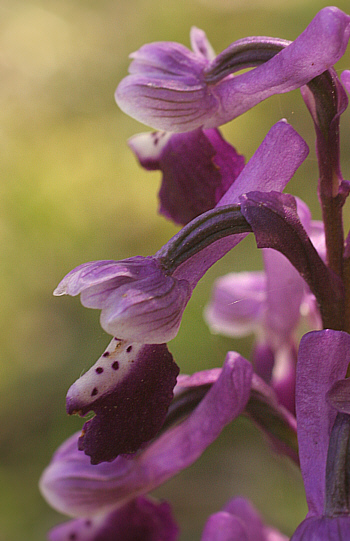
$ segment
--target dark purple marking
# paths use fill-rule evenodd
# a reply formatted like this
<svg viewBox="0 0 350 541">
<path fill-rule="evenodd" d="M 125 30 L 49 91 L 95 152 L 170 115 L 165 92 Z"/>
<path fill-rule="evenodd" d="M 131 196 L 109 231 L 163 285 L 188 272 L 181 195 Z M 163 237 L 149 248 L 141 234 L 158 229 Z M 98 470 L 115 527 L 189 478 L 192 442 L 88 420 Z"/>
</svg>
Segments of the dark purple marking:
<svg viewBox="0 0 350 541">
<path fill-rule="evenodd" d="M 126 350 L 128 353 L 131 352 L 132 348 L 132 345 L 131 345 L 129 346 L 128 346 Z"/>
<path fill-rule="evenodd" d="M 77 539 L 77 537 L 76 533 L 71 533 L 69 536 L 69 540 L 72 541 L 73 541 Z"/>
<path fill-rule="evenodd" d="M 101 367 L 97 367 L 95 370 L 96 373 L 99 374 L 103 373 L 104 369 Z"/>
<path fill-rule="evenodd" d="M 107 393 L 101 392 L 92 402 L 81 408 L 81 415 L 85 415 L 91 410 L 95 412 L 95 416 L 84 424 L 83 434 L 79 439 L 78 448 L 90 456 L 92 464 L 113 460 L 120 454 L 129 454 L 134 453 L 146 442 L 155 437 L 163 424 L 168 408 L 173 396 L 173 390 L 179 370 L 165 344 L 143 345 L 131 369 L 127 371 L 122 380 L 115 383 L 115 387 Z M 111 367 L 116 370 L 119 365 L 116 360 Z"/>
<path fill-rule="evenodd" d="M 114 370 L 118 370 L 119 368 L 119 363 L 118 361 L 114 361 L 112 365 L 112 369 Z"/>
<path fill-rule="evenodd" d="M 85 522 L 85 526 L 88 527 L 90 527 L 92 525 L 92 521 L 90 520 L 86 520 Z"/>
<path fill-rule="evenodd" d="M 98 389 L 95 387 L 92 392 L 91 395 L 92 396 L 94 396 L 98 394 Z"/>
<path fill-rule="evenodd" d="M 107 351 L 105 352 L 104 352 L 102 356 L 104 357 L 108 357 L 110 354 L 111 353 Z"/>
</svg>

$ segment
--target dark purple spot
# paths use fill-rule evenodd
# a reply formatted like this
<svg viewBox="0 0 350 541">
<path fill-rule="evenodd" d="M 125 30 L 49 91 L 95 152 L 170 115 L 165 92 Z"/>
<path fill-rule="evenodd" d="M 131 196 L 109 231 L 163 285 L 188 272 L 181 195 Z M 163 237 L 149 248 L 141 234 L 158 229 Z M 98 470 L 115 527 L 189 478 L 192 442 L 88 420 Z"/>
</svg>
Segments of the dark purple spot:
<svg viewBox="0 0 350 541">
<path fill-rule="evenodd" d="M 115 336 L 114 340 L 119 341 L 121 341 L 121 339 L 120 339 L 116 337 Z"/>
<path fill-rule="evenodd" d="M 131 352 L 132 348 L 132 345 L 131 345 L 129 346 L 128 346 L 126 350 L 128 353 Z"/>
<path fill-rule="evenodd" d="M 112 369 L 114 370 L 118 370 L 119 368 L 119 363 L 118 361 L 114 361 L 112 365 Z"/>
<path fill-rule="evenodd" d="M 86 520 L 85 522 L 85 526 L 88 527 L 90 527 L 92 525 L 92 521 L 90 520 Z"/>
<path fill-rule="evenodd" d="M 71 533 L 69 536 L 69 540 L 72 541 L 73 541 L 77 539 L 77 537 L 76 533 Z"/>
<path fill-rule="evenodd" d="M 107 351 L 105 352 L 104 352 L 102 356 L 104 357 L 108 357 L 110 354 L 111 353 Z"/>
<path fill-rule="evenodd" d="M 94 396 L 98 394 L 98 389 L 95 387 L 91 393 L 91 396 Z"/>
<path fill-rule="evenodd" d="M 96 373 L 99 374 L 103 373 L 104 369 L 101 367 L 97 367 L 95 370 Z"/>
</svg>

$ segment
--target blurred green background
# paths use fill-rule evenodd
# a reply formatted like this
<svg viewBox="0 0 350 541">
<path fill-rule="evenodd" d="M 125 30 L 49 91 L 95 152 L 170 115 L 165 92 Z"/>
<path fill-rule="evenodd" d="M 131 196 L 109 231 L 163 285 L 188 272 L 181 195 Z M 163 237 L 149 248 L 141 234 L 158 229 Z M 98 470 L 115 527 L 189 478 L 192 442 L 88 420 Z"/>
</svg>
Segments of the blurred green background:
<svg viewBox="0 0 350 541">
<path fill-rule="evenodd" d="M 99 327 L 99 312 L 82 308 L 77 298 L 54 298 L 51 293 L 64 274 L 82 262 L 98 259 L 114 259 L 154 253 L 177 229 L 157 214 L 157 192 L 161 174 L 141 171 L 126 144 L 127 137 L 148 129 L 122 114 L 114 103 L 114 89 L 128 70 L 128 54 L 147 42 L 161 40 L 180 41 L 189 47 L 189 30 L 193 24 L 205 30 L 217 53 L 235 40 L 250 35 L 272 35 L 294 40 L 325 2 L 313 0 L 168 0 L 164 2 L 153 0 L 0 0 L 0 171 L 0 234 L 2 253 L 0 268 L 0 385 L 1 391 L 0 428 L 0 541 L 44 541 L 48 528 L 65 519 L 49 508 L 37 490 L 38 479 L 56 447 L 82 424 L 82 420 L 65 415 L 65 393 L 74 380 L 94 363 L 110 339 Z M 250 497 L 268 521 L 290 534 L 306 511 L 300 473 L 287 461 L 272 455 L 261 435 L 245 420 L 237 420 L 194 466 L 156 491 L 157 496 L 171 500 L 182 529 L 182 541 L 198 539 L 207 515 L 218 510 L 229 497 L 240 494 Z M 178 337 L 169 346 L 184 373 L 221 365 L 228 349 L 234 349 L 249 357 L 251 340 L 231 340 L 210 334 L 201 318 L 214 278 L 224 273 L 261 267 L 260 255 L 250 237 L 212 269 L 200 283 L 186 311 Z M 316 194 L 317 169 L 313 149 L 313 128 L 298 91 L 289 95 L 274 97 L 222 129 L 227 137 L 248 159 L 273 123 L 285 116 L 310 144 L 310 155 L 287 190 L 306 199 L 316 219 L 320 217 Z M 349 177 L 349 114 L 343 115 L 343 176 Z M 349 53 L 338 67 L 350 69 Z M 337 6 L 346 10 L 349 0 L 342 0 Z"/>
</svg>

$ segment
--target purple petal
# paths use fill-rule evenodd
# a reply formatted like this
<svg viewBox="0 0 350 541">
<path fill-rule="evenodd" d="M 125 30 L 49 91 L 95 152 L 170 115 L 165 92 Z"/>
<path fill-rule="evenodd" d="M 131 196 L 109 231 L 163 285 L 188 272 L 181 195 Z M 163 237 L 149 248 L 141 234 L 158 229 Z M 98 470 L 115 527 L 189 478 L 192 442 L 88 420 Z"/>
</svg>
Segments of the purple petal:
<svg viewBox="0 0 350 541">
<path fill-rule="evenodd" d="M 211 300 L 205 311 L 205 318 L 210 327 L 212 332 L 218 333 L 228 336 L 243 336 L 255 331 L 262 322 L 266 308 L 266 277 L 264 272 L 242 272 L 240 273 L 232 273 L 220 278 L 215 282 Z"/>
<path fill-rule="evenodd" d="M 336 417 L 337 411 L 328 404 L 326 397 L 328 391 L 336 381 L 345 377 L 347 367 L 350 361 L 350 335 L 344 332 L 329 330 L 311 332 L 305 335 L 300 342 L 297 367 L 296 396 L 296 406 L 300 461 L 310 515 L 322 515 L 325 498 L 325 476 L 327 455 L 330 433 Z"/>
<path fill-rule="evenodd" d="M 160 169 L 163 174 L 162 183 L 159 195 L 161 204 L 160 213 L 180 224 L 186 224 L 200 214 L 214 207 L 242 170 L 244 166 L 244 158 L 237 153 L 234 148 L 225 141 L 218 130 L 204 130 L 200 129 L 186 133 L 170 135 L 160 132 L 136 135 L 129 140 L 129 144 L 143 166 L 147 169 Z"/>
<path fill-rule="evenodd" d="M 166 275 L 155 258 L 139 256 L 117 262 L 113 261 L 98 261 L 84 264 L 71 271 L 60 283 L 54 293 L 58 295 L 68 294 L 73 295 L 81 294 L 81 301 L 84 306 L 102 309 L 101 316 L 101 325 L 108 333 L 133 342 L 164 343 L 176 336 L 181 320 L 182 313 L 190 297 L 190 291 L 189 284 L 182 280 L 178 280 Z"/>
<path fill-rule="evenodd" d="M 341 75 L 341 81 L 348 93 L 350 93 L 350 70 L 344 70 Z"/>
<path fill-rule="evenodd" d="M 102 512 L 122 504 L 138 495 L 149 492 L 193 463 L 218 436 L 226 424 L 230 422 L 242 412 L 249 398 L 252 374 L 251 364 L 236 353 L 230 352 L 227 356 L 220 376 L 194 411 L 180 424 L 170 429 L 154 440 L 149 446 L 130 458 L 119 457 L 112 462 L 91 466 L 87 456 L 76 449 L 77 435 L 69 439 L 55 454 L 51 463 L 44 473 L 40 483 L 43 494 L 53 507 L 66 514 L 83 517 Z"/>
<path fill-rule="evenodd" d="M 324 517 L 320 518 L 316 517 L 308 518 L 301 523 L 293 535 L 290 541 L 344 541 L 350 538 L 350 517 L 342 517 L 332 518 Z"/>
<path fill-rule="evenodd" d="M 206 524 L 200 541 L 250 541 L 247 535 L 246 526 L 238 517 L 234 516 L 227 512 L 222 511 L 215 514 L 211 515 Z M 256 541 L 263 541 L 260 536 Z"/>
<path fill-rule="evenodd" d="M 141 445 L 154 437 L 161 427 L 165 419 L 166 413 L 173 396 L 173 391 L 178 373 L 178 368 L 165 344 L 158 345 L 129 344 L 114 338 L 106 351 L 92 368 L 72 385 L 67 394 L 67 410 L 69 414 L 78 413 L 84 417 L 91 409 L 96 415 L 84 425 L 83 432 L 79 440 L 79 448 L 91 457 L 92 464 L 113 460 L 118 454 L 136 452 Z"/>
<path fill-rule="evenodd" d="M 181 45 L 174 43 L 155 43 L 143 46 L 138 52 L 131 56 L 134 58 L 129 70 L 131 74 L 120 83 L 116 92 L 116 100 L 121 109 L 132 117 L 158 129 L 183 132 L 192 130 L 199 127 L 210 128 L 216 127 L 237 117 L 268 97 L 275 94 L 287 92 L 300 87 L 335 64 L 345 52 L 350 32 L 349 17 L 337 8 L 329 6 L 318 13 L 304 32 L 292 43 L 264 64 L 248 72 L 234 76 L 230 75 L 215 85 L 206 84 L 204 73 L 210 71 L 209 61 L 201 55 L 193 53 Z"/>
<path fill-rule="evenodd" d="M 301 137 L 285 120 L 281 120 L 274 125 L 269 131 L 263 141 L 238 177 L 219 202 L 218 206 L 237 203 L 242 194 L 257 190 L 264 192 L 269 192 L 273 190 L 279 191 L 283 190 L 298 168 L 307 157 L 309 150 L 307 145 Z"/>
<path fill-rule="evenodd" d="M 215 514 L 210 517 L 207 522 L 202 536 L 201 541 L 287 541 L 287 538 L 282 534 L 271 528 L 264 525 L 259 515 L 249 501 L 243 498 L 234 498 L 228 502 L 221 512 Z"/>
<path fill-rule="evenodd" d="M 300 308 L 305 292 L 305 283 L 298 272 L 284 255 L 272 249 L 263 249 L 264 264 L 266 275 L 266 290 L 267 294 L 266 307 L 267 308 L 265 325 L 273 336 L 276 348 L 289 341 L 292 333 L 298 324 L 300 319 Z"/>
<path fill-rule="evenodd" d="M 215 53 L 204 31 L 196 27 L 192 27 L 190 33 L 191 47 L 195 54 L 204 58 L 210 61 L 215 58 Z"/>
<path fill-rule="evenodd" d="M 159 503 L 147 498 L 139 497 L 122 507 L 105 515 L 86 519 L 77 519 L 60 525 L 54 528 L 49 534 L 49 541 L 114 541 L 118 539 L 125 541 L 175 541 L 178 537 L 179 530 L 173 518 L 169 504 L 165 502 Z"/>
</svg>

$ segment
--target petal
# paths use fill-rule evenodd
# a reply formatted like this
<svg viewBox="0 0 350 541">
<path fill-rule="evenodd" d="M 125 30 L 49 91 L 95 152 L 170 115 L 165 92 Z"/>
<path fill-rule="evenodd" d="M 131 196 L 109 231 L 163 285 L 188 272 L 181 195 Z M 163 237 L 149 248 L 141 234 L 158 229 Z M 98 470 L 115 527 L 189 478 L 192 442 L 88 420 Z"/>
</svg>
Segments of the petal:
<svg viewBox="0 0 350 541">
<path fill-rule="evenodd" d="M 301 523 L 293 535 L 290 541 L 344 541 L 350 538 L 350 517 L 344 517 L 330 518 L 324 517 L 320 518 L 316 517 L 308 518 Z"/>
<path fill-rule="evenodd" d="M 266 278 L 266 291 L 267 295 L 266 304 L 267 309 L 266 314 L 265 324 L 272 337 L 276 349 L 281 346 L 290 341 L 291 336 L 299 322 L 300 318 L 300 308 L 305 292 L 305 283 L 298 272 L 286 257 L 276 250 L 270 249 L 263 249 L 263 255 Z"/>
<path fill-rule="evenodd" d="M 258 190 L 264 192 L 269 192 L 273 190 L 279 191 L 283 190 L 298 168 L 307 157 L 309 150 L 307 145 L 298 133 L 285 120 L 281 120 L 274 125 L 269 131 L 263 141 L 238 177 L 219 202 L 217 206 L 238 203 L 241 195 L 248 192 Z"/>
<path fill-rule="evenodd" d="M 344 70 L 341 75 L 341 81 L 348 93 L 350 93 L 350 70 Z"/>
<path fill-rule="evenodd" d="M 56 295 L 68 294 L 73 295 L 81 294 L 81 302 L 86 307 L 102 309 L 101 318 L 101 325 L 108 333 L 133 342 L 164 343 L 176 336 L 181 320 L 182 313 L 190 297 L 190 291 L 189 284 L 183 280 L 177 280 L 165 274 L 155 258 L 138 256 L 117 262 L 113 261 L 98 261 L 84 264 L 71 271 L 61 282 L 55 291 Z"/>
<path fill-rule="evenodd" d="M 345 377 L 347 367 L 350 361 L 350 335 L 344 332 L 329 330 L 311 332 L 303 336 L 299 348 L 297 368 L 296 393 L 296 407 L 300 462 L 310 515 L 322 515 L 325 498 L 325 477 L 327 454 L 330 434 L 337 412 L 328 403 L 326 397 L 328 391 L 336 381 Z"/>
<path fill-rule="evenodd" d="M 212 332 L 219 333 L 228 336 L 239 337 L 244 336 L 256 330 L 259 323 L 261 324 L 266 308 L 266 277 L 264 272 L 242 272 L 240 273 L 232 273 L 220 278 L 215 282 L 210 303 L 205 310 L 205 318 Z"/>
<path fill-rule="evenodd" d="M 211 515 L 206 524 L 200 541 L 250 541 L 246 529 L 246 527 L 238 517 L 234 516 L 229 513 L 221 511 L 215 514 Z M 257 541 L 263 541 L 259 537 Z"/>
<path fill-rule="evenodd" d="M 218 436 L 226 424 L 231 421 L 242 412 L 249 398 L 252 374 L 251 364 L 236 353 L 230 352 L 227 356 L 220 376 L 194 411 L 180 424 L 167 431 L 133 457 L 127 458 L 120 456 L 112 462 L 92 466 L 86 455 L 78 451 L 76 447 L 77 436 L 74 436 L 64 444 L 54 456 L 52 461 L 43 474 L 40 484 L 42 493 L 54 508 L 68 515 L 85 517 L 91 514 L 101 513 L 126 502 L 141 494 L 149 492 L 193 463 Z"/>
<path fill-rule="evenodd" d="M 223 510 L 211 516 L 206 523 L 201 540 L 202 541 L 287 541 L 286 537 L 275 529 L 265 526 L 257 512 L 248 500 L 239 497 L 231 500 L 226 504 Z"/>
<path fill-rule="evenodd" d="M 170 506 L 166 502 L 158 503 L 150 499 L 139 497 L 119 509 L 102 516 L 85 519 L 77 519 L 58 526 L 51 531 L 49 535 L 49 541 L 114 541 L 118 539 L 125 541 L 134 541 L 137 539 L 144 541 L 175 541 L 178 537 L 179 530 L 172 516 Z"/>
<path fill-rule="evenodd" d="M 190 36 L 191 46 L 194 53 L 210 61 L 215 58 L 215 53 L 204 31 L 196 27 L 192 27 L 190 32 Z"/>
<path fill-rule="evenodd" d="M 178 368 L 165 344 L 157 345 L 129 344 L 114 338 L 106 351 L 92 368 L 72 385 L 67 394 L 67 410 L 69 414 L 78 413 L 84 417 L 91 409 L 96 415 L 84 425 L 83 433 L 79 440 L 79 448 L 91 457 L 92 464 L 112 460 L 121 453 L 133 453 L 144 443 L 154 437 L 161 427 L 165 419 L 166 413 L 173 396 L 173 391 L 178 373 Z"/>
<path fill-rule="evenodd" d="M 199 129 L 188 133 L 167 135 L 161 132 L 137 135 L 129 141 L 129 145 L 136 154 L 142 165 L 149 169 L 160 169 L 163 175 L 161 188 L 159 193 L 160 201 L 160 213 L 180 224 L 186 224 L 200 214 L 214 207 L 244 167 L 244 158 L 237 153 L 234 148 L 225 141 L 218 130 L 204 130 Z"/>
<path fill-rule="evenodd" d="M 161 130 L 182 132 L 193 130 L 199 127 L 210 128 L 216 127 L 237 117 L 268 97 L 278 93 L 283 93 L 301 87 L 336 63 L 344 53 L 348 42 L 350 30 L 350 19 L 345 13 L 334 7 L 321 9 L 307 28 L 296 40 L 267 62 L 248 72 L 234 76 L 230 75 L 216 84 L 206 84 L 204 72 L 210 74 L 210 67 L 204 57 L 189 51 L 184 47 L 175 43 L 155 43 L 144 46 L 133 56 L 134 60 L 130 67 L 130 75 L 119 84 L 116 93 L 117 103 L 123 111 L 144 123 Z M 252 43 L 256 43 L 256 38 L 252 38 Z"/>
</svg>

